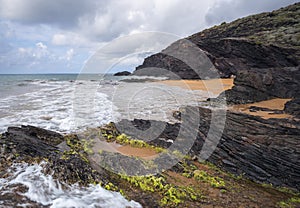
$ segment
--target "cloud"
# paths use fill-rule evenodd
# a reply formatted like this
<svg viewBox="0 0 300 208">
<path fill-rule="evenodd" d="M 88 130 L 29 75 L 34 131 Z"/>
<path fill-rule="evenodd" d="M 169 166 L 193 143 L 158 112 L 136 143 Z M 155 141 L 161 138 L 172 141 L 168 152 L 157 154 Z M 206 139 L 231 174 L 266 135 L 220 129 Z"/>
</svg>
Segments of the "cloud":
<svg viewBox="0 0 300 208">
<path fill-rule="evenodd" d="M 78 71 L 82 65 L 93 52 L 105 45 L 112 43 L 117 38 L 148 31 L 158 31 L 164 33 L 174 34 L 176 39 L 196 33 L 213 24 L 232 20 L 250 14 L 273 10 L 297 1 L 295 0 L 276 1 L 272 0 L 255 0 L 251 1 L 241 0 L 211 0 L 207 1 L 191 0 L 121 0 L 62 0 L 58 1 L 44 0 L 0 0 L 0 70 L 8 69 L 26 66 L 33 68 L 47 68 L 52 71 L 55 67 L 63 69 L 67 66 L 74 67 L 74 71 Z M 136 36 L 134 40 L 114 43 L 113 48 L 109 48 L 114 54 L 106 53 L 107 57 L 113 56 L 113 60 L 119 61 L 124 55 L 129 54 L 149 52 L 156 52 L 162 49 L 161 41 L 167 43 L 163 40 L 157 41 L 150 40 L 148 36 Z M 140 57 L 122 61 L 128 63 L 136 63 L 140 61 Z M 162 34 L 158 40 L 164 38 Z M 71 61 L 75 65 L 70 65 Z"/>
<path fill-rule="evenodd" d="M 265 0 L 251 0 L 253 1 L 245 0 L 217 0 L 213 6 L 209 9 L 205 18 L 208 25 L 218 24 L 222 22 L 229 22 L 241 17 L 253 14 L 275 10 L 288 5 L 298 2 L 298 0 L 287 0 L 283 1 Z"/>
<path fill-rule="evenodd" d="M 18 55 L 19 55 L 24 58 L 24 57 L 39 60 L 37 59 L 47 58 L 50 54 L 49 50 L 48 52 L 48 47 L 44 44 L 41 42 L 39 42 L 35 44 L 35 47 L 23 48 L 24 47 L 18 48 Z"/>
<path fill-rule="evenodd" d="M 98 48 L 101 46 L 100 42 L 93 42 L 87 39 L 87 38 L 80 34 L 72 32 L 66 32 L 68 31 L 62 32 L 62 31 L 59 33 L 57 33 L 53 35 L 51 39 L 51 43 L 56 46 L 69 46 L 81 48 Z"/>
<path fill-rule="evenodd" d="M 255 0 L 251 1 L 243 0 L 212 0 L 208 1 L 190 0 L 151 0 L 138 0 L 140 1 L 126 0 L 119 1 L 117 0 L 76 0 L 78 1 L 68 0 L 53 1 L 47 0 L 0 0 L 0 18 L 20 23 L 34 26 L 39 25 L 47 25 L 51 27 L 59 28 L 60 32 L 53 35 L 51 42 L 56 46 L 73 45 L 91 45 L 91 43 L 108 42 L 118 37 L 136 32 L 147 31 L 158 31 L 172 33 L 179 36 L 187 36 L 199 31 L 210 25 L 224 21 L 229 21 L 242 16 L 263 11 L 269 11 L 291 3 L 296 2 L 296 0 L 277 1 L 271 0 Z"/>
<path fill-rule="evenodd" d="M 113 0 L 107 3 L 104 8 L 101 9 L 101 12 L 97 11 L 96 14 L 88 15 L 79 18 L 78 29 L 86 36 L 93 40 L 104 41 L 109 41 L 120 36 L 129 34 L 133 32 L 154 31 L 166 32 L 181 36 L 185 36 L 198 31 L 205 27 L 205 13 L 208 7 L 214 1 L 206 2 L 208 1 L 188 0 L 184 2 L 181 0 L 164 0 L 166 1 L 156 0 L 151 1 L 145 0 L 134 1 L 128 0 L 119 1 Z"/>
<path fill-rule="evenodd" d="M 67 35 L 61 34 L 55 34 L 52 39 L 52 43 L 55 45 L 66 45 L 68 41 L 67 37 L 65 36 Z"/>
<path fill-rule="evenodd" d="M 0 18 L 28 25 L 48 25 L 60 28 L 63 32 L 72 32 L 80 35 L 85 38 L 95 42 L 106 42 L 118 37 L 129 34 L 134 31 L 159 31 L 173 33 L 177 35 L 184 36 L 200 30 L 204 28 L 204 18 L 206 9 L 212 2 L 193 0 L 187 0 L 184 2 L 181 0 L 164 0 L 166 1 L 156 0 L 151 1 L 145 0 L 134 1 L 132 0 L 104 0 L 100 1 L 96 0 L 76 0 L 78 1 L 68 0 L 52 1 L 46 0 L 0 0 Z M 67 40 L 60 34 L 53 37 L 53 43 L 57 45 L 64 45 Z"/>
<path fill-rule="evenodd" d="M 87 13 L 91 12 L 96 8 L 95 5 L 97 1 L 91 0 L 75 0 L 77 1 L 69 0 L 52 1 L 46 0 L 8 0 L 0 0 L 0 17 L 7 19 L 16 21 L 28 24 L 52 24 L 57 25 L 61 27 L 72 27 L 76 26 L 78 18 L 83 15 Z"/>
<path fill-rule="evenodd" d="M 74 55 L 74 49 L 73 48 L 69 49 L 66 53 L 65 58 L 67 61 L 73 60 L 72 59 Z"/>
</svg>

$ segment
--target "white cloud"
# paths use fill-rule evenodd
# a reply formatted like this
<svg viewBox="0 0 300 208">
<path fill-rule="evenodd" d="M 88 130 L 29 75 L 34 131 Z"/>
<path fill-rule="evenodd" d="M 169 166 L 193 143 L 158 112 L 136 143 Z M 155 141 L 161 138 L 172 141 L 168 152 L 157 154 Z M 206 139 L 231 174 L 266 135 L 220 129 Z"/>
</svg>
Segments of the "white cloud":
<svg viewBox="0 0 300 208">
<path fill-rule="evenodd" d="M 61 34 L 55 34 L 52 39 L 52 43 L 55 45 L 66 45 L 67 43 L 67 39 L 65 35 Z"/>
<path fill-rule="evenodd" d="M 62 32 L 53 35 L 51 41 L 52 44 L 56 46 L 70 46 L 80 48 L 85 48 L 96 49 L 100 47 L 101 43 L 93 42 L 89 40 L 80 34 L 72 32 Z"/>
<path fill-rule="evenodd" d="M 67 51 L 65 56 L 66 60 L 70 61 L 73 57 L 74 55 L 74 49 L 72 48 Z"/>
<path fill-rule="evenodd" d="M 40 59 L 49 55 L 48 48 L 46 45 L 41 42 L 37 42 L 39 43 L 36 43 L 36 47 L 32 50 L 32 56 L 38 59 Z"/>
<path fill-rule="evenodd" d="M 44 51 L 46 51 L 48 47 L 44 44 L 42 42 L 38 42 L 37 44 L 36 42 L 36 47 L 41 50 Z"/>
<path fill-rule="evenodd" d="M 35 47 L 30 47 L 26 48 L 22 47 L 18 48 L 18 55 L 23 59 L 35 60 L 37 61 L 41 59 L 48 58 L 52 55 L 51 54 L 48 50 L 48 48 L 44 43 L 40 42 L 39 42 L 35 44 Z"/>
</svg>

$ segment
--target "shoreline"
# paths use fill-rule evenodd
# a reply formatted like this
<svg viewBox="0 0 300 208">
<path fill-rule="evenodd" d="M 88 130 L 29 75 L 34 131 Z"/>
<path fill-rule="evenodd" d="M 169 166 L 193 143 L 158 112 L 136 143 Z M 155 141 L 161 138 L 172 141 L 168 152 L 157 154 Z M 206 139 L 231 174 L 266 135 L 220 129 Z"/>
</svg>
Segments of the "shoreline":
<svg viewBox="0 0 300 208">
<path fill-rule="evenodd" d="M 284 112 L 283 112 L 285 105 L 287 102 L 293 100 L 291 99 L 274 98 L 274 99 L 267 100 L 265 101 L 257 102 L 246 104 L 233 105 L 229 107 L 229 109 L 235 111 L 248 114 L 249 115 L 258 116 L 265 119 L 277 118 L 280 119 L 288 119 L 293 117 L 293 116 Z M 253 109 L 253 107 L 258 109 L 257 110 L 251 110 L 251 108 Z"/>
<path fill-rule="evenodd" d="M 167 84 L 165 85 L 173 86 L 182 87 L 180 88 L 191 90 L 200 90 L 212 93 L 217 95 L 224 91 L 225 90 L 231 89 L 234 85 L 233 83 L 234 79 L 233 78 L 230 78 L 226 79 L 219 79 L 199 80 L 168 80 L 158 81 L 158 83 Z"/>
<path fill-rule="evenodd" d="M 287 99 L 279 98 L 276 98 L 267 100 L 264 101 L 251 103 L 247 104 L 243 104 L 229 105 L 227 110 L 244 113 L 249 115 L 258 116 L 265 119 L 277 118 L 280 119 L 288 119 L 293 117 L 293 116 L 284 112 L 283 111 L 286 103 L 292 100 L 291 98 Z M 221 79 L 199 80 L 170 80 L 158 81 L 158 82 L 169 86 L 173 86 L 180 87 L 184 89 L 193 90 L 200 90 L 205 91 L 208 93 L 212 93 L 218 95 L 224 91 L 230 89 L 234 86 L 234 78 L 229 78 L 227 79 Z M 258 109 L 253 110 L 253 107 Z"/>
</svg>

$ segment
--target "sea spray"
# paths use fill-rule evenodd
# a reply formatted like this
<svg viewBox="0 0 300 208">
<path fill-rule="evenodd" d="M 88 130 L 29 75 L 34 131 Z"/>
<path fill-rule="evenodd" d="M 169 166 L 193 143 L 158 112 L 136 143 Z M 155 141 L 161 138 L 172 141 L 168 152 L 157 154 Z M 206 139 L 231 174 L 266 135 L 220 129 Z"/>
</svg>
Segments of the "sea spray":
<svg viewBox="0 0 300 208">
<path fill-rule="evenodd" d="M 16 187 L 20 186 L 24 186 L 28 189 L 23 193 L 17 192 L 22 196 L 26 197 L 28 200 L 21 204 L 17 205 L 23 207 L 34 205 L 36 206 L 40 205 L 53 208 L 84 208 L 88 207 L 92 208 L 94 207 L 109 208 L 113 207 L 120 208 L 130 207 L 135 208 L 141 208 L 142 206 L 138 203 L 134 201 L 128 201 L 119 193 L 106 190 L 99 185 L 91 185 L 87 187 L 81 187 L 77 184 L 71 185 L 61 184 L 58 180 L 53 179 L 51 175 L 46 175 L 42 172 L 43 168 L 42 169 L 43 163 L 30 165 L 25 163 L 23 164 L 15 164 L 7 171 L 11 174 L 9 177 L 0 179 L 0 187 L 1 195 L 9 193 L 15 193 Z M 11 207 L 7 204 L 14 204 L 7 202 L 2 202 L 0 206 Z M 14 200 L 15 196 L 10 199 Z"/>
</svg>

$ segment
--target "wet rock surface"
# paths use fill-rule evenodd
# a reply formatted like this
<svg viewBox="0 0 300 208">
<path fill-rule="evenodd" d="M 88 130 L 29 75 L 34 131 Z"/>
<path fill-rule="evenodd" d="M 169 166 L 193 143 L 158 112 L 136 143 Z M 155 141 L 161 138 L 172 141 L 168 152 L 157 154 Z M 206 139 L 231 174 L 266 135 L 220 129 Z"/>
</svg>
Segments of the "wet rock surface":
<svg viewBox="0 0 300 208">
<path fill-rule="evenodd" d="M 50 174 L 60 181 L 69 184 L 78 183 L 82 185 L 87 185 L 96 181 L 104 184 L 108 182 L 109 175 L 107 171 L 100 168 L 96 172 L 87 158 L 87 153 L 81 148 L 81 144 L 77 136 L 72 135 L 67 137 L 55 132 L 32 126 L 23 126 L 19 127 L 9 127 L 7 131 L 1 135 L 0 143 L 1 149 L 1 165 L 0 170 L 3 175 L 7 167 L 14 163 L 21 163 L 26 162 L 30 164 L 34 163 L 38 163 L 41 161 L 45 161 L 49 162 L 44 167 L 44 171 L 46 174 Z"/>
</svg>

